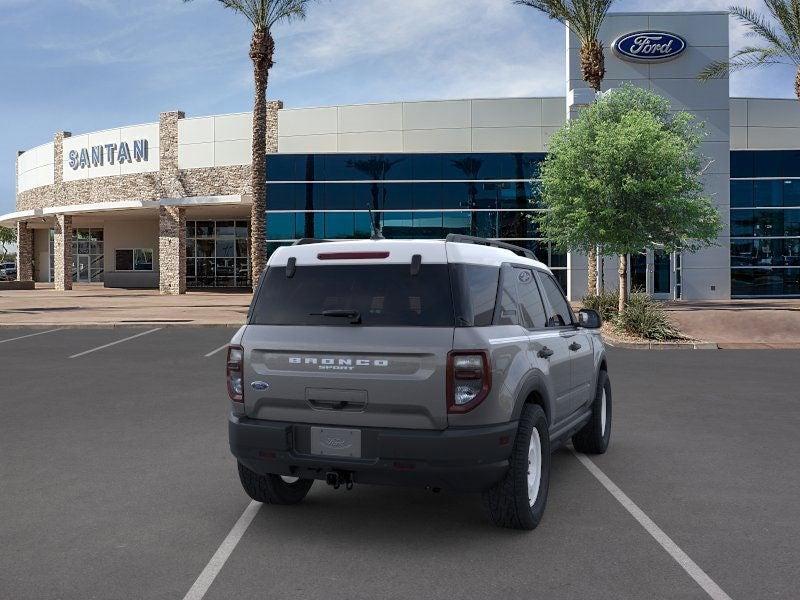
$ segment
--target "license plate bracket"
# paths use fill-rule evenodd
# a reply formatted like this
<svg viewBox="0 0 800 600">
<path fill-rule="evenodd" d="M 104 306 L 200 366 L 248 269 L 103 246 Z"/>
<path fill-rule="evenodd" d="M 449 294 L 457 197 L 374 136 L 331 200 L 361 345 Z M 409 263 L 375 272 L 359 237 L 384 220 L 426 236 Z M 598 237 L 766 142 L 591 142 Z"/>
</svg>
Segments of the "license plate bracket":
<svg viewBox="0 0 800 600">
<path fill-rule="evenodd" d="M 349 429 L 325 427 L 311 427 L 310 432 L 310 450 L 311 454 L 324 456 L 333 456 L 353 458 L 361 458 L 361 430 L 357 429 Z"/>
</svg>

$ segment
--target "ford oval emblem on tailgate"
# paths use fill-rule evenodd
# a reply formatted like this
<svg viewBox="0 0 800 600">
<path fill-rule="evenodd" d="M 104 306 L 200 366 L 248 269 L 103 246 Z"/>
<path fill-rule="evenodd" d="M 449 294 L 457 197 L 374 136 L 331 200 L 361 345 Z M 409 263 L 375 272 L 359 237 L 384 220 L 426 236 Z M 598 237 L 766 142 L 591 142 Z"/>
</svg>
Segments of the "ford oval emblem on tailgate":
<svg viewBox="0 0 800 600">
<path fill-rule="evenodd" d="M 261 381 L 255 381 L 251 383 L 251 387 L 255 390 L 263 391 L 269 388 L 269 384 L 265 382 Z"/>
</svg>

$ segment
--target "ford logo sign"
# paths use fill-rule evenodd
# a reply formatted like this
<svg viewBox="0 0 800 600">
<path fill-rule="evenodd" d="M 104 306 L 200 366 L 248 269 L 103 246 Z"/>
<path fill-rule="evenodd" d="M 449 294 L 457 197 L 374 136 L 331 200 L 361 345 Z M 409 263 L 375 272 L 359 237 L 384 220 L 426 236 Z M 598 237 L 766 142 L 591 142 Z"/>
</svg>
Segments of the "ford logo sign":
<svg viewBox="0 0 800 600">
<path fill-rule="evenodd" d="M 269 384 L 265 382 L 261 381 L 255 381 L 251 383 L 251 387 L 255 390 L 263 391 L 269 388 Z"/>
<path fill-rule="evenodd" d="M 613 44 L 613 50 L 619 57 L 629 61 L 640 62 L 657 62 L 670 60 L 675 58 L 684 52 L 687 46 L 686 41 L 678 35 L 666 32 L 650 31 L 642 31 L 623 35 L 615 40 Z"/>
</svg>

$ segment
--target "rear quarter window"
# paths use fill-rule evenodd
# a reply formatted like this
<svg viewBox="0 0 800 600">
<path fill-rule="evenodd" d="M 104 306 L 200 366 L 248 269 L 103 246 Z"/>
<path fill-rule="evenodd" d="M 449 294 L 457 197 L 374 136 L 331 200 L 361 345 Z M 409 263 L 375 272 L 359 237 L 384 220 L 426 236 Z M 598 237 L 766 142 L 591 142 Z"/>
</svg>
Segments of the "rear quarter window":
<svg viewBox="0 0 800 600">
<path fill-rule="evenodd" d="M 448 264 L 423 264 L 418 274 L 412 276 L 410 264 L 393 264 L 385 265 L 367 264 L 361 265 L 331 265 L 297 266 L 292 277 L 287 277 L 285 267 L 270 267 L 259 290 L 253 309 L 250 323 L 256 325 L 274 325 L 297 326 L 312 325 L 449 327 L 454 325 L 453 305 L 450 288 Z M 357 311 L 361 317 L 361 325 L 350 325 L 350 319 L 320 315 L 325 311 Z"/>
<path fill-rule="evenodd" d="M 492 325 L 497 295 L 499 272 L 499 267 L 465 264 L 451 264 L 451 278 L 457 326 L 488 326 Z"/>
</svg>

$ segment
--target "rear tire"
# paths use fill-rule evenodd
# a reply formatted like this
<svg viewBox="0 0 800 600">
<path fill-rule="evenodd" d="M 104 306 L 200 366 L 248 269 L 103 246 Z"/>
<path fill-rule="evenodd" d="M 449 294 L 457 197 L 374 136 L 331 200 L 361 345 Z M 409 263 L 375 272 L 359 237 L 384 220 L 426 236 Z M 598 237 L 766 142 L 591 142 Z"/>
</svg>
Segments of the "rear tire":
<svg viewBox="0 0 800 600">
<path fill-rule="evenodd" d="M 490 520 L 497 526 L 525 530 L 531 530 L 537 527 L 542 518 L 545 509 L 549 487 L 550 459 L 549 427 L 545 413 L 539 405 L 526 404 L 523 408 L 510 460 L 510 467 L 504 478 L 483 494 L 484 507 Z"/>
<path fill-rule="evenodd" d="M 612 402 L 611 387 L 607 372 L 603 370 L 599 374 L 597 387 L 594 401 L 592 405 L 592 414 L 590 419 L 584 427 L 571 438 L 576 451 L 588 454 L 602 454 L 606 452 L 610 441 L 611 430 Z"/>
<path fill-rule="evenodd" d="M 287 505 L 297 504 L 303 500 L 314 483 L 314 479 L 297 479 L 292 482 L 292 478 L 272 474 L 262 475 L 258 474 L 237 462 L 240 481 L 245 491 L 252 499 L 266 504 Z"/>
</svg>

